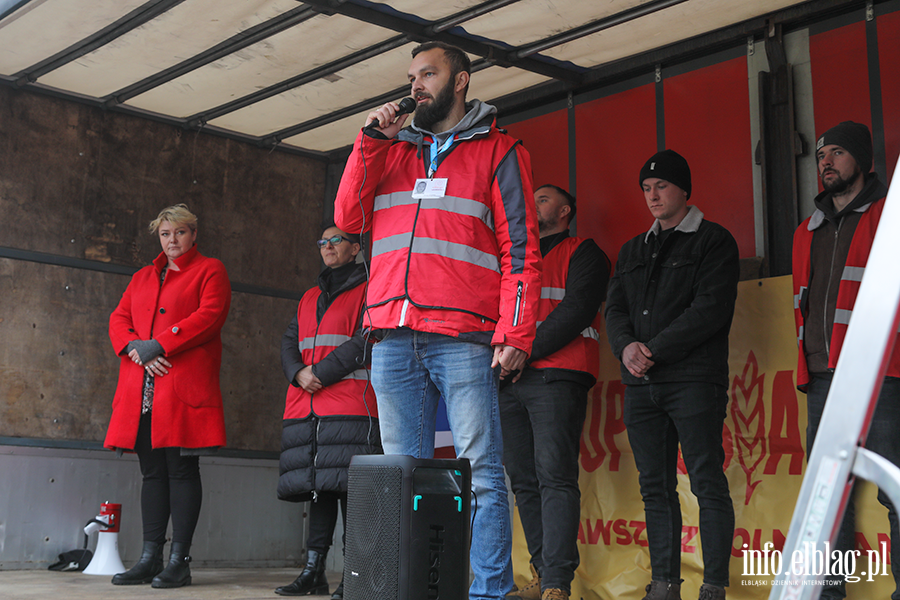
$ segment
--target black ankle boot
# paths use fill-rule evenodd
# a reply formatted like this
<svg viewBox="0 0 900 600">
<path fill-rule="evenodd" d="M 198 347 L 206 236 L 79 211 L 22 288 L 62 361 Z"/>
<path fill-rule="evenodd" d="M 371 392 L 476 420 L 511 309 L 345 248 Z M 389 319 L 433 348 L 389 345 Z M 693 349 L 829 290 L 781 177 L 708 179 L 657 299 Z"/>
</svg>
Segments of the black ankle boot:
<svg viewBox="0 0 900 600">
<path fill-rule="evenodd" d="M 343 593 L 344 581 L 342 576 L 341 582 L 331 596 L 331 600 L 343 600 L 344 596 Z"/>
<path fill-rule="evenodd" d="M 325 575 L 325 559 L 328 553 L 321 553 L 313 550 L 309 550 L 307 563 L 304 569 L 294 582 L 286 586 L 279 587 L 275 589 L 275 593 L 285 596 L 318 595 L 326 595 L 328 592 L 328 584 Z"/>
<path fill-rule="evenodd" d="M 190 547 L 190 543 L 176 542 L 172 542 L 168 563 L 164 570 L 152 580 L 151 587 L 156 588 L 175 588 L 190 585 L 191 581 L 190 566 L 191 558 L 189 555 Z"/>
<path fill-rule="evenodd" d="M 130 569 L 125 572 L 114 575 L 111 582 L 115 585 L 129 585 L 146 584 L 151 582 L 153 578 L 163 570 L 163 562 L 162 557 L 163 547 L 162 543 L 144 541 L 141 556 L 138 562 Z"/>
</svg>

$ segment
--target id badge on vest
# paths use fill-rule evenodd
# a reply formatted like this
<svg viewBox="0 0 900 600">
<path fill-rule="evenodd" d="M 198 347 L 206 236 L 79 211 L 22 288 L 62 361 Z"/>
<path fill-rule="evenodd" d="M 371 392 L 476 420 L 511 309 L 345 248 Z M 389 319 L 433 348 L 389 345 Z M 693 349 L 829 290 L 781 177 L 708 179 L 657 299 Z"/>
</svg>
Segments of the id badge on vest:
<svg viewBox="0 0 900 600">
<path fill-rule="evenodd" d="M 421 178 L 416 180 L 415 187 L 412 194 L 412 199 L 436 199 L 443 198 L 446 193 L 448 178 Z"/>
</svg>

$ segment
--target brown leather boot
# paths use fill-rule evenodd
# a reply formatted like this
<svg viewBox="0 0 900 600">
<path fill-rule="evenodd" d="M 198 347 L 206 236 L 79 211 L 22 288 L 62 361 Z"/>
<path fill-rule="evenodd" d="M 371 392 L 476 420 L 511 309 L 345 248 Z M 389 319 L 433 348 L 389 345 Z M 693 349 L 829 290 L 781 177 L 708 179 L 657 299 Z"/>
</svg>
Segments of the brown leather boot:
<svg viewBox="0 0 900 600">
<path fill-rule="evenodd" d="M 652 580 L 650 584 L 645 587 L 646 594 L 643 600 L 681 600 L 680 591 L 680 584 L 655 580 Z"/>
<path fill-rule="evenodd" d="M 507 594 L 505 598 L 516 598 L 526 600 L 541 600 L 541 579 L 533 564 L 530 564 L 530 568 L 533 576 L 531 582 L 521 589 L 515 589 Z"/>
<path fill-rule="evenodd" d="M 570 594 L 564 590 L 557 588 L 549 588 L 544 590 L 540 600 L 569 600 Z"/>
</svg>

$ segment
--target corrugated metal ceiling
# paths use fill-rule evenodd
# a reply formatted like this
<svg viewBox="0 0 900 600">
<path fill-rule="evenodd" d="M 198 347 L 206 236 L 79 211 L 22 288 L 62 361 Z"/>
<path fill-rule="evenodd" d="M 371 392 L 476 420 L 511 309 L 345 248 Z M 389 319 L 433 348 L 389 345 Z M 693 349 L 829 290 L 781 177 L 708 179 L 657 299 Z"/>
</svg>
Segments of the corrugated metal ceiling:
<svg viewBox="0 0 900 600">
<path fill-rule="evenodd" d="M 486 101 L 514 97 L 528 90 L 575 90 L 600 78 L 608 65 L 688 39 L 745 23 L 744 30 L 764 35 L 763 18 L 796 5 L 843 5 L 835 0 L 801 3 L 794 0 L 483 0 L 369 2 L 365 0 L 150 0 L 28 0 L 11 5 L 0 17 L 0 82 L 79 100 L 283 149 L 325 153 L 350 145 L 370 108 L 407 94 L 406 74 L 412 47 L 427 39 L 440 39 L 463 47 L 470 55 L 476 68 L 469 95 Z"/>
</svg>

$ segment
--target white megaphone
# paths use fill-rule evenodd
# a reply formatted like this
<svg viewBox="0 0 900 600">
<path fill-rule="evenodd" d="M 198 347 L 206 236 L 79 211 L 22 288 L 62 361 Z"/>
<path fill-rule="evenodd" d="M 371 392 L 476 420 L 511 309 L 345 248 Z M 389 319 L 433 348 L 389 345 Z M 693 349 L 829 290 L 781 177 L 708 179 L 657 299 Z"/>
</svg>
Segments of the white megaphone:
<svg viewBox="0 0 900 600">
<path fill-rule="evenodd" d="M 126 571 L 119 555 L 118 546 L 118 536 L 121 514 L 121 504 L 106 503 L 101 504 L 100 514 L 84 528 L 85 535 L 89 535 L 95 531 L 99 532 L 97 544 L 92 560 L 85 569 L 82 573 L 92 575 L 112 575 Z"/>
</svg>

